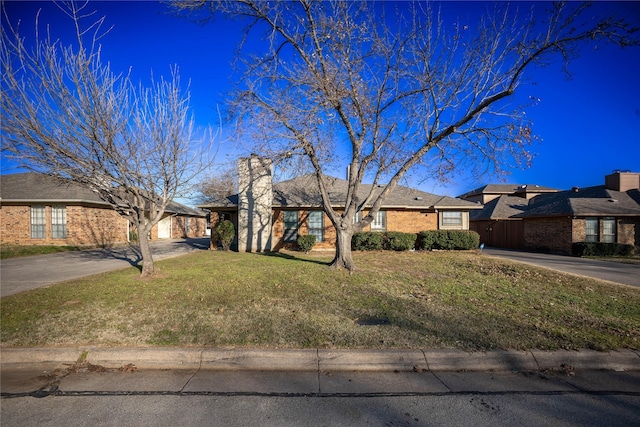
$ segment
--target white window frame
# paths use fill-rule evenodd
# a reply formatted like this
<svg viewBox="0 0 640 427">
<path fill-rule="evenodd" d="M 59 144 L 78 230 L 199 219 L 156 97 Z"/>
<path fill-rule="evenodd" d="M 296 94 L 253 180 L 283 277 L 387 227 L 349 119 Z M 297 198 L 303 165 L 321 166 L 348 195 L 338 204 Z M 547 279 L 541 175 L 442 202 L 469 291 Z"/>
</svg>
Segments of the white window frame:
<svg viewBox="0 0 640 427">
<path fill-rule="evenodd" d="M 44 205 L 32 205 L 30 208 L 30 237 L 33 239 L 46 239 L 46 209 Z"/>
<path fill-rule="evenodd" d="M 599 242 L 599 222 L 597 217 L 586 217 L 585 220 L 585 242 Z"/>
<path fill-rule="evenodd" d="M 606 217 L 601 219 L 602 227 L 601 242 L 608 243 L 616 243 L 616 231 L 617 227 L 615 218 L 611 217 Z"/>
<path fill-rule="evenodd" d="M 52 205 L 51 210 L 51 239 L 66 239 L 67 236 L 66 207 L 65 205 Z"/>
<path fill-rule="evenodd" d="M 463 211 L 442 211 L 442 225 L 448 227 L 462 227 L 463 223 Z"/>
<path fill-rule="evenodd" d="M 316 236 L 316 242 L 324 242 L 324 211 L 320 210 L 313 210 L 308 212 L 308 234 Z M 314 217 L 319 216 L 319 218 L 314 218 L 312 223 L 312 213 Z"/>
<path fill-rule="evenodd" d="M 370 226 L 372 231 L 386 231 L 386 211 L 380 210 L 376 213 L 376 215 Z"/>
<path fill-rule="evenodd" d="M 285 210 L 283 213 L 283 240 L 286 242 L 295 242 L 298 236 L 299 218 L 299 212 L 295 211 Z M 289 226 L 289 227 L 286 226 L 294 223 L 292 219 L 287 220 L 287 216 L 295 214 L 295 226 L 293 227 Z"/>
</svg>

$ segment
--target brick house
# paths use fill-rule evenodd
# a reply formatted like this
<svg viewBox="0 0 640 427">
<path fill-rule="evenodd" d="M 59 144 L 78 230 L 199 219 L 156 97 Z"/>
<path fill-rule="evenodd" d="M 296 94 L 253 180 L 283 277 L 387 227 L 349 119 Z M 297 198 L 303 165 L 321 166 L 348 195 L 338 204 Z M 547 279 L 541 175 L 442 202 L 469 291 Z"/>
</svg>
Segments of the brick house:
<svg viewBox="0 0 640 427">
<path fill-rule="evenodd" d="M 130 222 L 120 215 L 109 205 L 88 189 L 77 184 L 53 179 L 45 175 L 34 173 L 22 173 L 0 176 L 0 244 L 36 245 L 107 246 L 129 242 Z M 203 212 L 172 202 L 168 208 L 164 218 L 152 230 L 152 239 L 165 238 L 198 237 L 205 235 L 206 220 Z"/>
<path fill-rule="evenodd" d="M 499 195 L 485 203 L 482 210 L 472 212 L 470 219 L 470 229 L 477 231 L 481 237 L 481 241 L 489 246 L 526 249 L 566 254 L 571 254 L 573 243 L 587 241 L 621 243 L 640 246 L 640 173 L 622 172 L 617 171 L 605 177 L 605 185 L 561 191 L 540 187 L 544 189 L 535 194 L 535 187 L 529 191 L 532 197 L 526 198 L 517 193 Z M 469 195 L 477 197 L 478 190 L 459 196 L 467 201 Z"/>
<path fill-rule="evenodd" d="M 198 207 L 211 211 L 211 223 L 224 219 L 232 220 L 236 228 L 237 238 L 233 245 L 237 250 L 251 252 L 272 251 L 295 247 L 297 236 L 312 234 L 316 236 L 315 249 L 335 249 L 336 231 L 324 211 L 315 176 L 310 174 L 277 183 L 272 182 L 271 161 L 254 156 L 239 160 L 239 193 L 218 202 Z M 449 229 L 469 230 L 469 211 L 482 208 L 479 204 L 445 196 L 435 195 L 406 187 L 398 186 L 388 197 L 372 223 L 364 231 L 396 231 L 414 233 L 426 230 Z M 347 181 L 332 177 L 325 177 L 333 207 L 339 210 L 347 191 Z M 361 194 L 362 199 L 372 189 L 370 185 L 362 185 Z M 375 189 L 374 194 L 380 190 Z"/>
</svg>

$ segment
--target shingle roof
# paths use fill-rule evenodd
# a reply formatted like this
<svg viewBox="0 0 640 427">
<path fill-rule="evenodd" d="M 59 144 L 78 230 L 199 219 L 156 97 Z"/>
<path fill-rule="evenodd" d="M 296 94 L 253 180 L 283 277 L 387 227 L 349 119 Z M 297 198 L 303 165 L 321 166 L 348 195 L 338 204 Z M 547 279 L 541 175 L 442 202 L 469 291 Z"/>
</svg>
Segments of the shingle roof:
<svg viewBox="0 0 640 427">
<path fill-rule="evenodd" d="M 482 210 L 475 211 L 471 211 L 470 216 L 470 220 L 492 220 L 509 218 L 525 212 L 528 207 L 529 200 L 522 197 L 506 195 L 503 195 L 485 204 Z"/>
<path fill-rule="evenodd" d="M 541 194 L 528 200 L 517 196 L 503 195 L 485 204 L 481 211 L 471 212 L 470 220 L 489 220 L 513 218 L 543 217 L 558 216 L 640 216 L 640 191 L 635 189 L 623 192 L 608 189 L 604 186 L 596 186 L 581 189 Z"/>
<path fill-rule="evenodd" d="M 554 192 L 559 191 L 554 188 L 532 184 L 488 184 L 470 191 L 459 196 L 458 197 L 463 199 L 468 197 L 486 194 L 496 194 L 513 195 L 519 193 L 541 193 Z"/>
<path fill-rule="evenodd" d="M 72 203 L 111 206 L 95 193 L 85 187 L 71 181 L 58 179 L 42 174 L 30 172 L 6 175 L 0 175 L 0 203 L 16 202 L 33 203 Z M 166 212 L 194 216 L 206 216 L 204 212 L 185 206 L 172 200 L 167 207 Z"/>
<path fill-rule="evenodd" d="M 623 192 L 607 189 L 604 185 L 574 190 L 563 191 L 557 193 L 541 195 L 531 199 L 528 210 L 516 216 L 521 217 L 534 217 L 568 215 L 577 215 L 584 216 L 588 215 L 601 216 L 607 215 L 616 216 L 640 216 L 640 204 L 633 197 L 638 190 L 631 190 L 627 192 Z"/>
<path fill-rule="evenodd" d="M 449 208 L 468 209 L 480 209 L 481 205 L 471 202 L 446 196 L 441 196 L 402 186 L 397 186 L 389 195 L 383 204 L 383 208 L 443 209 Z M 315 175 L 309 174 L 273 184 L 273 207 L 318 207 L 322 205 L 322 199 L 318 187 Z M 330 176 L 325 176 L 325 181 L 332 206 L 340 207 L 345 202 L 348 186 L 348 181 Z M 208 204 L 209 207 L 222 208 L 237 206 L 237 195 L 228 197 L 223 202 Z M 358 196 L 363 201 L 373 187 L 371 184 L 362 184 Z M 375 198 L 383 189 L 383 185 L 373 189 Z"/>
<path fill-rule="evenodd" d="M 66 202 L 100 204 L 109 205 L 96 194 L 88 189 L 70 181 L 64 181 L 41 174 L 31 172 L 27 173 L 20 173 L 0 176 L 0 201 L 5 202 L 15 202 L 19 201 L 30 202 Z"/>
</svg>

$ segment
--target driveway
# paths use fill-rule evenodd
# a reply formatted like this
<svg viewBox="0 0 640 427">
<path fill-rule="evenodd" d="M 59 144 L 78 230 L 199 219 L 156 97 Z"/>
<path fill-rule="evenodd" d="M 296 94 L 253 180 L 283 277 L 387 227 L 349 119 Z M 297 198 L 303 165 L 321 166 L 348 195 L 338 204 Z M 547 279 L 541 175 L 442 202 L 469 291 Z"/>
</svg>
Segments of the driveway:
<svg viewBox="0 0 640 427">
<path fill-rule="evenodd" d="M 60 282 L 119 269 L 140 265 L 141 259 L 139 247 L 132 245 L 111 248 L 84 250 L 46 255 L 14 258 L 0 260 L 0 297 L 6 296 Z M 205 250 L 209 248 L 209 237 L 193 239 L 159 240 L 151 242 L 154 261 L 168 258 L 188 253 L 195 250 Z"/>
<path fill-rule="evenodd" d="M 514 260 L 563 272 L 581 276 L 599 279 L 632 286 L 640 287 L 640 265 L 625 264 L 614 262 L 610 262 L 576 257 L 519 251 L 493 248 L 485 248 L 482 252 L 487 255 Z"/>
</svg>

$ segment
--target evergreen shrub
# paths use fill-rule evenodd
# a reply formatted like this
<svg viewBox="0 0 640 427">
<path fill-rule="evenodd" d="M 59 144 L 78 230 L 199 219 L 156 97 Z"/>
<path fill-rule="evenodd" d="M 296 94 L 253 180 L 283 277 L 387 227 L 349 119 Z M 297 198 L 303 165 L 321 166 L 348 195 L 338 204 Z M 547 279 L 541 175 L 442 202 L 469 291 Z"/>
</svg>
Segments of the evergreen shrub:
<svg viewBox="0 0 640 427">
<path fill-rule="evenodd" d="M 435 249 L 446 250 L 467 250 L 479 248 L 480 238 L 478 232 L 467 230 L 431 230 L 418 233 L 416 249 L 423 250 L 431 250 Z"/>
<path fill-rule="evenodd" d="M 304 252 L 307 253 L 312 249 L 316 242 L 316 236 L 314 235 L 299 235 L 296 241 L 298 246 L 299 250 Z"/>
<path fill-rule="evenodd" d="M 232 222 L 228 220 L 224 220 L 217 223 L 212 230 L 214 241 L 220 241 L 224 251 L 229 250 L 229 249 L 232 242 L 235 237 L 235 228 Z"/>
<path fill-rule="evenodd" d="M 379 250 L 383 249 L 383 237 L 382 233 L 376 232 L 356 232 L 352 237 L 352 243 L 351 241 L 352 250 L 359 250 L 363 251 L 372 250 Z"/>
<path fill-rule="evenodd" d="M 577 242 L 572 244 L 572 252 L 574 256 L 597 256 L 606 257 L 611 256 L 628 257 L 633 255 L 635 251 L 635 247 L 629 244 L 594 242 Z"/>
<path fill-rule="evenodd" d="M 398 251 L 406 251 L 414 249 L 415 243 L 417 238 L 417 234 L 412 233 L 394 232 L 385 232 L 384 237 L 383 245 L 384 249 Z"/>
</svg>

